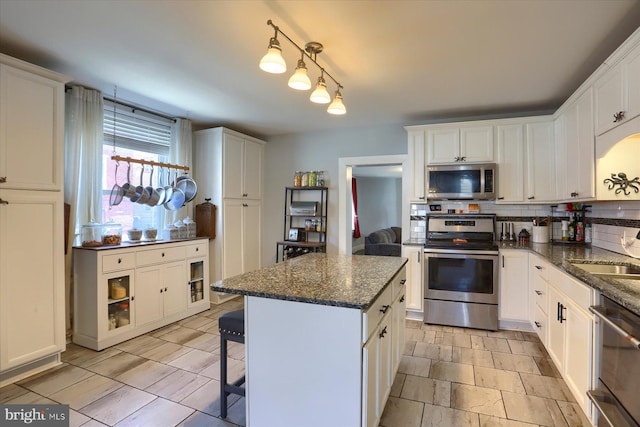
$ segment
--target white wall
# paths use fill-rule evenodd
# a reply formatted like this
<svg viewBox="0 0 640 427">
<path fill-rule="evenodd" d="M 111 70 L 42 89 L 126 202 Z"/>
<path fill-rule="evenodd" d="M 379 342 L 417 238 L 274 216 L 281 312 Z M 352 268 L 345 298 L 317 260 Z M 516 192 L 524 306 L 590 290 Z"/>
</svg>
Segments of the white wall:
<svg viewBox="0 0 640 427">
<path fill-rule="evenodd" d="M 327 252 L 338 253 L 338 158 L 349 157 L 407 154 L 407 133 L 401 125 L 375 127 L 288 135 L 269 138 L 265 147 L 265 161 L 263 219 L 262 266 L 275 263 L 276 247 L 275 242 L 283 239 L 283 225 L 284 187 L 293 185 L 293 175 L 296 170 L 324 170 L 326 183 L 329 188 L 328 197 Z"/>
<path fill-rule="evenodd" d="M 364 244 L 364 237 L 377 230 L 394 226 L 402 227 L 402 180 L 398 178 L 366 177 L 357 177 L 358 213 L 360 225 L 361 237 L 353 240 L 352 244 L 353 250 Z"/>
</svg>

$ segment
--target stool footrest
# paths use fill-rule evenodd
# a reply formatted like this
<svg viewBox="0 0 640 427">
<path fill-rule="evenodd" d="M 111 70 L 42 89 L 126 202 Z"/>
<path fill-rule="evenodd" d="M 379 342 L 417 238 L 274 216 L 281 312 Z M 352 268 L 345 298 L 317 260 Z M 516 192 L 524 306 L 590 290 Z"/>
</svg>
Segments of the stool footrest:
<svg viewBox="0 0 640 427">
<path fill-rule="evenodd" d="M 232 393 L 238 395 L 245 396 L 245 388 L 230 384 L 226 384 L 224 388 L 226 393 Z"/>
</svg>

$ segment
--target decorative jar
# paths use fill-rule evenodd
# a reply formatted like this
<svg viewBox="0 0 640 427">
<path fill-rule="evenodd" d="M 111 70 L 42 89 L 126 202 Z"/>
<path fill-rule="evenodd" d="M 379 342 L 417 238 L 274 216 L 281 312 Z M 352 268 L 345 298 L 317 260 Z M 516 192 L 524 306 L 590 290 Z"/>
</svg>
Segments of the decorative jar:
<svg viewBox="0 0 640 427">
<path fill-rule="evenodd" d="M 84 247 L 98 247 L 103 245 L 103 225 L 96 222 L 92 221 L 81 227 L 81 245 Z"/>
</svg>

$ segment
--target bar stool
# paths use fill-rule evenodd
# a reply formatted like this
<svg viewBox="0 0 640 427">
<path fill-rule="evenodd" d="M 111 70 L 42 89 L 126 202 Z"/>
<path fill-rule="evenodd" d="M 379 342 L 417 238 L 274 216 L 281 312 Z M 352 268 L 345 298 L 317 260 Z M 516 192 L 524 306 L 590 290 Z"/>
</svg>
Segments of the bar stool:
<svg viewBox="0 0 640 427">
<path fill-rule="evenodd" d="M 244 309 L 226 313 L 219 318 L 219 329 L 221 341 L 220 354 L 221 354 L 220 391 L 220 396 L 221 418 L 227 418 L 227 396 L 232 393 L 238 395 L 245 396 L 245 389 L 241 386 L 245 381 L 245 376 L 243 376 L 232 384 L 227 384 L 227 341 L 232 341 L 245 344 L 244 333 Z"/>
</svg>

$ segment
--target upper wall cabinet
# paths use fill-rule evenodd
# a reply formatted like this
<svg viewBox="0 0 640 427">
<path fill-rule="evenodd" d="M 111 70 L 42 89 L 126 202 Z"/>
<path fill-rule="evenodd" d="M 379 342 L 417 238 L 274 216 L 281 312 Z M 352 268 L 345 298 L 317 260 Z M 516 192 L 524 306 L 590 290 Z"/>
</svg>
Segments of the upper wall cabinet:
<svg viewBox="0 0 640 427">
<path fill-rule="evenodd" d="M 492 162 L 494 158 L 493 135 L 493 126 L 490 125 L 486 126 L 467 126 L 461 127 L 455 126 L 439 127 L 427 130 L 427 164 L 443 164 L 461 162 L 476 162 L 480 163 L 485 162 Z"/>
<path fill-rule="evenodd" d="M 595 100 L 595 121 L 596 135 L 600 135 L 617 126 L 635 117 L 640 115 L 640 44 L 638 44 L 619 62 L 606 71 L 594 84 Z"/>
<path fill-rule="evenodd" d="M 223 197 L 228 198 L 262 199 L 262 170 L 263 144 L 229 133 L 225 133 L 223 147 L 224 166 L 223 179 Z"/>
<path fill-rule="evenodd" d="M 512 124 L 496 126 L 496 130 L 498 174 L 498 190 L 497 203 L 515 203 L 524 201 L 524 184 L 525 146 L 524 133 L 522 124 Z"/>
<path fill-rule="evenodd" d="M 554 124 L 552 120 L 547 122 L 532 123 L 526 124 L 527 155 L 527 201 L 534 203 L 539 202 L 544 202 L 555 201 L 556 197 L 556 188 L 555 184 L 556 168 L 556 163 L 554 157 L 555 148 L 554 143 Z"/>
<path fill-rule="evenodd" d="M 589 87 L 555 119 L 557 177 L 557 200 L 591 200 L 595 198 L 595 140 L 593 118 L 593 87 Z"/>
<path fill-rule="evenodd" d="M 421 131 L 408 131 L 408 155 L 412 170 L 410 174 L 412 178 L 411 183 L 411 190 L 410 199 L 413 201 L 425 201 L 425 163 L 426 165 L 424 131 L 420 130 Z"/>
<path fill-rule="evenodd" d="M 42 70 L 42 74 L 29 72 L 4 64 L 0 64 L 0 188 L 9 189 L 47 190 L 58 191 L 62 190 L 63 141 L 64 137 L 64 86 L 63 79 L 46 70 Z M 13 58 L 3 56 L 3 60 L 8 61 Z M 32 66 L 36 72 L 40 71 L 38 67 Z"/>
</svg>

